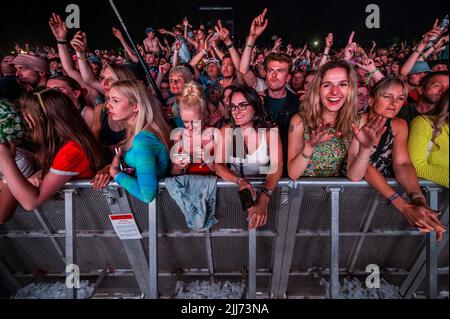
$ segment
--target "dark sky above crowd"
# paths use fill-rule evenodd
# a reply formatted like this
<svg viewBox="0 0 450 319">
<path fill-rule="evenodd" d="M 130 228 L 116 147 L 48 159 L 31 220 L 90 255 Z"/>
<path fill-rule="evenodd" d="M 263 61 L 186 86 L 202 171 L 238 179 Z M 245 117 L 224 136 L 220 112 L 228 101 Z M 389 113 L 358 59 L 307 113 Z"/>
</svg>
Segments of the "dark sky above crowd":
<svg viewBox="0 0 450 319">
<path fill-rule="evenodd" d="M 402 0 L 398 1 L 355 1 L 346 0 L 338 1 L 315 1 L 269 0 L 254 1 L 242 0 L 150 0 L 115 0 L 133 38 L 140 41 L 144 38 L 144 29 L 150 25 L 156 29 L 163 27 L 168 29 L 181 20 L 186 15 L 195 27 L 208 16 L 200 13 L 199 6 L 226 6 L 234 8 L 233 13 L 228 16 L 234 20 L 234 33 L 238 44 L 242 43 L 247 35 L 251 21 L 264 7 L 268 8 L 269 26 L 259 44 L 269 43 L 272 36 L 278 35 L 284 38 L 283 45 L 291 43 L 297 46 L 318 41 L 320 45 L 328 32 L 334 32 L 336 46 L 343 45 L 352 29 L 356 31 L 356 41 L 369 46 L 373 39 L 380 45 L 401 39 L 415 40 L 431 27 L 435 18 L 441 18 L 449 11 L 448 2 L 444 0 L 427 0 L 420 3 Z M 108 0 L 48 0 L 30 1 L 3 1 L 0 11 L 0 49 L 10 49 L 16 42 L 23 43 L 27 41 L 31 44 L 54 44 L 53 38 L 48 26 L 49 15 L 54 11 L 66 17 L 65 9 L 68 4 L 78 4 L 80 8 L 81 29 L 87 33 L 90 48 L 116 48 L 120 45 L 111 32 L 111 26 L 120 26 Z M 364 23 L 369 14 L 365 12 L 366 6 L 373 2 L 380 7 L 380 29 L 368 29 Z"/>
</svg>

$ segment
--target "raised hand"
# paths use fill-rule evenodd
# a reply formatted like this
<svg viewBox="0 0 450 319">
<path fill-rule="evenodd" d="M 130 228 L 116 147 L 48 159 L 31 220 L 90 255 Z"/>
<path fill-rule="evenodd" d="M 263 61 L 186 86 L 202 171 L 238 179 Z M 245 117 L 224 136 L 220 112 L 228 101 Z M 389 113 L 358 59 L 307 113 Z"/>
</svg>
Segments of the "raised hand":
<svg viewBox="0 0 450 319">
<path fill-rule="evenodd" d="M 265 8 L 262 13 L 253 20 L 250 30 L 250 37 L 257 38 L 262 34 L 267 27 L 268 23 L 268 19 L 264 18 L 267 13 L 267 8 Z"/>
<path fill-rule="evenodd" d="M 362 68 L 360 69 L 364 70 L 368 72 L 371 72 L 375 70 L 376 68 L 376 67 L 373 60 L 369 58 L 363 58 L 361 62 L 362 63 L 356 63 L 357 67 Z"/>
<path fill-rule="evenodd" d="M 333 44 L 333 33 L 329 33 L 325 39 L 326 48 L 331 48 Z"/>
<path fill-rule="evenodd" d="M 80 31 L 78 31 L 75 35 L 71 42 L 71 44 L 74 49 L 77 53 L 86 53 L 87 51 L 87 42 L 86 35 L 84 32 Z"/>
<path fill-rule="evenodd" d="M 436 48 L 437 49 L 438 49 L 445 46 L 449 41 L 449 36 L 447 33 L 447 35 L 440 38 L 438 42 L 437 42 L 435 46 Z"/>
<path fill-rule="evenodd" d="M 422 42 L 426 44 L 430 42 L 432 38 L 438 37 L 440 36 L 442 31 L 441 30 L 439 27 L 434 27 L 434 28 L 430 30 L 425 34 L 423 36 Z"/>
<path fill-rule="evenodd" d="M 352 31 L 349 37 L 347 45 L 344 50 L 344 58 L 347 62 L 348 61 L 352 59 L 357 48 L 357 44 L 353 41 L 355 33 L 355 31 Z"/>
<path fill-rule="evenodd" d="M 222 24 L 220 20 L 218 20 L 218 24 L 219 25 L 215 26 L 215 30 L 218 34 L 219 35 L 219 39 L 225 43 L 227 43 L 231 42 L 229 29 L 228 30 L 222 26 Z"/>
<path fill-rule="evenodd" d="M 370 117 L 367 122 L 363 127 L 359 128 L 356 124 L 352 124 L 352 127 L 355 138 L 357 139 L 361 146 L 367 149 L 372 149 L 373 145 L 377 145 L 379 142 L 382 135 L 383 135 L 387 128 L 385 125 L 387 119 L 380 116 L 376 117 Z"/>
<path fill-rule="evenodd" d="M 170 70 L 171 66 L 169 63 L 165 63 L 167 64 L 161 65 L 159 67 L 159 73 L 164 74 L 168 74 L 166 73 Z"/>
<path fill-rule="evenodd" d="M 341 133 L 336 131 L 334 132 L 330 132 L 332 125 L 331 123 L 327 123 L 321 122 L 316 129 L 311 131 L 310 137 L 309 144 L 314 148 L 320 144 L 324 143 L 334 137 L 337 137 L 342 135 Z"/>
<path fill-rule="evenodd" d="M 54 13 L 53 12 L 51 18 L 50 16 L 49 25 L 53 34 L 58 41 L 66 40 L 68 30 L 66 26 L 65 22 L 63 22 L 60 16 Z"/>
<path fill-rule="evenodd" d="M 282 43 L 282 38 L 280 37 L 276 39 L 275 42 L 274 47 L 278 49 L 279 48 L 281 47 Z"/>
<path fill-rule="evenodd" d="M 113 35 L 120 40 L 121 39 L 123 39 L 123 36 L 120 30 L 114 27 L 113 26 L 112 31 Z"/>
<path fill-rule="evenodd" d="M 208 42 L 209 46 L 213 48 L 217 48 L 219 44 L 219 39 L 217 37 L 213 36 L 211 37 L 210 37 Z"/>
<path fill-rule="evenodd" d="M 181 47 L 181 43 L 180 40 L 176 40 L 174 43 L 174 49 L 175 51 L 179 51 Z"/>
</svg>

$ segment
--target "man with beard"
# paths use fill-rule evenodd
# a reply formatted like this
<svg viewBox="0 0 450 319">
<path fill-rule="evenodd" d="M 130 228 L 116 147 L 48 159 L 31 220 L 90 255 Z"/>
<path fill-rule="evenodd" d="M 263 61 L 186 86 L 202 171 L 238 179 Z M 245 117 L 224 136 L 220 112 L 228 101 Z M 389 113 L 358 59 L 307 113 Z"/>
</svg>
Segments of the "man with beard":
<svg viewBox="0 0 450 319">
<path fill-rule="evenodd" d="M 15 65 L 16 71 L 16 75 L 19 81 L 19 82 L 26 91 L 31 91 L 41 87 L 45 87 L 50 73 L 49 67 L 47 62 L 43 59 L 36 56 L 29 55 L 25 54 L 19 54 L 11 63 Z"/>
<path fill-rule="evenodd" d="M 449 88 L 449 75 L 448 71 L 438 71 L 429 74 L 422 78 L 417 89 L 419 94 L 417 102 L 412 101 L 407 105 L 403 106 L 397 116 L 404 119 L 409 123 L 418 115 L 427 114 L 434 109 L 441 96 Z"/>
</svg>

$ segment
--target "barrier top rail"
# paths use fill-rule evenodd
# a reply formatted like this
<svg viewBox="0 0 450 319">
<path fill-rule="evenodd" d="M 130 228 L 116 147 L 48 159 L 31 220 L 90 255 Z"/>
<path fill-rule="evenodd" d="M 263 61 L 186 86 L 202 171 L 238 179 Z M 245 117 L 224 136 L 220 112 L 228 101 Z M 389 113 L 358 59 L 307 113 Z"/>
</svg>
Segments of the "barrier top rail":
<svg viewBox="0 0 450 319">
<path fill-rule="evenodd" d="M 358 182 L 354 182 L 346 178 L 326 178 L 308 177 L 299 179 L 296 181 L 286 178 L 282 178 L 278 183 L 277 187 L 290 187 L 294 188 L 300 186 L 336 187 L 370 187 L 372 186 L 363 180 Z M 65 187 L 66 189 L 77 188 L 92 188 L 91 179 L 82 179 L 84 180 L 69 181 Z M 216 185 L 220 188 L 235 188 L 239 187 L 235 183 L 219 179 Z M 246 178 L 253 186 L 262 186 L 266 178 L 261 178 Z M 430 181 L 422 179 L 419 179 L 419 185 L 422 187 L 428 187 L 432 186 L 441 187 Z M 386 181 L 391 186 L 397 186 L 400 184 L 393 178 L 387 178 Z M 107 187 L 120 187 L 120 185 L 112 181 Z M 159 188 L 165 188 L 165 183 L 163 179 L 159 183 Z"/>
</svg>

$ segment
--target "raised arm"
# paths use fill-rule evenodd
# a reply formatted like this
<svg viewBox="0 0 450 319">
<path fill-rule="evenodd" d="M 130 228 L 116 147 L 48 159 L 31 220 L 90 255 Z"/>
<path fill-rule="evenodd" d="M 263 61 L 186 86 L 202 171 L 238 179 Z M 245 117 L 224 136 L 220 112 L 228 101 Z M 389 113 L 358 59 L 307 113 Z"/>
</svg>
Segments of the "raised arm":
<svg viewBox="0 0 450 319">
<path fill-rule="evenodd" d="M 245 47 L 242 55 L 240 64 L 239 71 L 242 75 L 244 80 L 247 85 L 254 88 L 257 84 L 257 80 L 256 76 L 250 68 L 252 50 L 258 38 L 264 31 L 268 25 L 268 21 L 265 17 L 267 13 L 267 8 L 265 8 L 262 13 L 253 20 L 250 28 L 250 32 L 247 38 Z"/>
<path fill-rule="evenodd" d="M 350 35 L 348 40 L 347 45 L 344 50 L 344 60 L 348 62 L 351 62 L 352 59 L 356 50 L 357 46 L 356 42 L 354 42 L 354 39 L 355 31 L 352 31 Z"/>
<path fill-rule="evenodd" d="M 320 68 L 323 65 L 328 61 L 329 57 L 329 53 L 333 44 L 333 33 L 329 33 L 325 39 L 325 47 L 322 58 L 321 59 L 318 67 Z"/>
<path fill-rule="evenodd" d="M 217 56 L 219 60 L 222 60 L 225 53 L 221 50 L 220 50 L 218 46 L 219 42 L 219 39 L 213 36 L 214 37 L 211 37 L 209 41 L 209 45 L 213 50 L 214 52 Z"/>
<path fill-rule="evenodd" d="M 376 83 L 380 80 L 384 78 L 384 76 L 379 69 L 375 67 L 374 61 L 371 59 L 365 58 L 360 62 L 362 63 L 356 63 L 357 67 L 358 67 L 368 72 L 369 72 L 369 77 L 367 83 L 366 84 L 368 87 L 370 83 Z"/>
<path fill-rule="evenodd" d="M 170 31 L 166 31 L 168 30 L 162 28 L 162 29 L 157 30 L 163 35 L 167 35 L 166 34 L 171 36 L 176 37 L 176 34 Z"/>
<path fill-rule="evenodd" d="M 57 46 L 60 59 L 64 69 L 70 77 L 71 77 L 81 84 L 81 83 L 85 84 L 81 76 L 80 72 L 77 71 L 73 60 L 68 48 L 68 44 L 67 37 L 68 31 L 66 26 L 59 15 L 52 13 L 52 16 L 49 21 L 49 25 L 54 36 L 57 41 Z"/>
<path fill-rule="evenodd" d="M 84 81 L 91 87 L 101 94 L 104 94 L 104 91 L 99 81 L 95 77 L 89 64 L 86 57 L 87 47 L 87 42 L 86 35 L 83 31 L 78 31 L 75 35 L 71 42 L 72 47 L 74 48 L 77 54 L 80 72 Z"/>
<path fill-rule="evenodd" d="M 414 65 L 419 58 L 419 57 L 423 56 L 423 51 L 428 43 L 429 43 L 431 38 L 436 36 L 437 37 L 441 34 L 441 30 L 437 24 L 438 20 L 436 20 L 434 25 L 433 28 L 424 35 L 422 41 L 420 42 L 412 53 L 407 60 L 402 66 L 399 73 L 401 77 L 406 77 L 408 74 L 412 69 Z"/>
<path fill-rule="evenodd" d="M 139 59 L 138 58 L 126 41 L 123 36 L 120 30 L 114 27 L 113 26 L 112 31 L 113 35 L 120 41 L 126 52 L 130 58 L 134 63 L 138 63 Z M 144 44 L 145 46 L 145 41 Z"/>
</svg>

